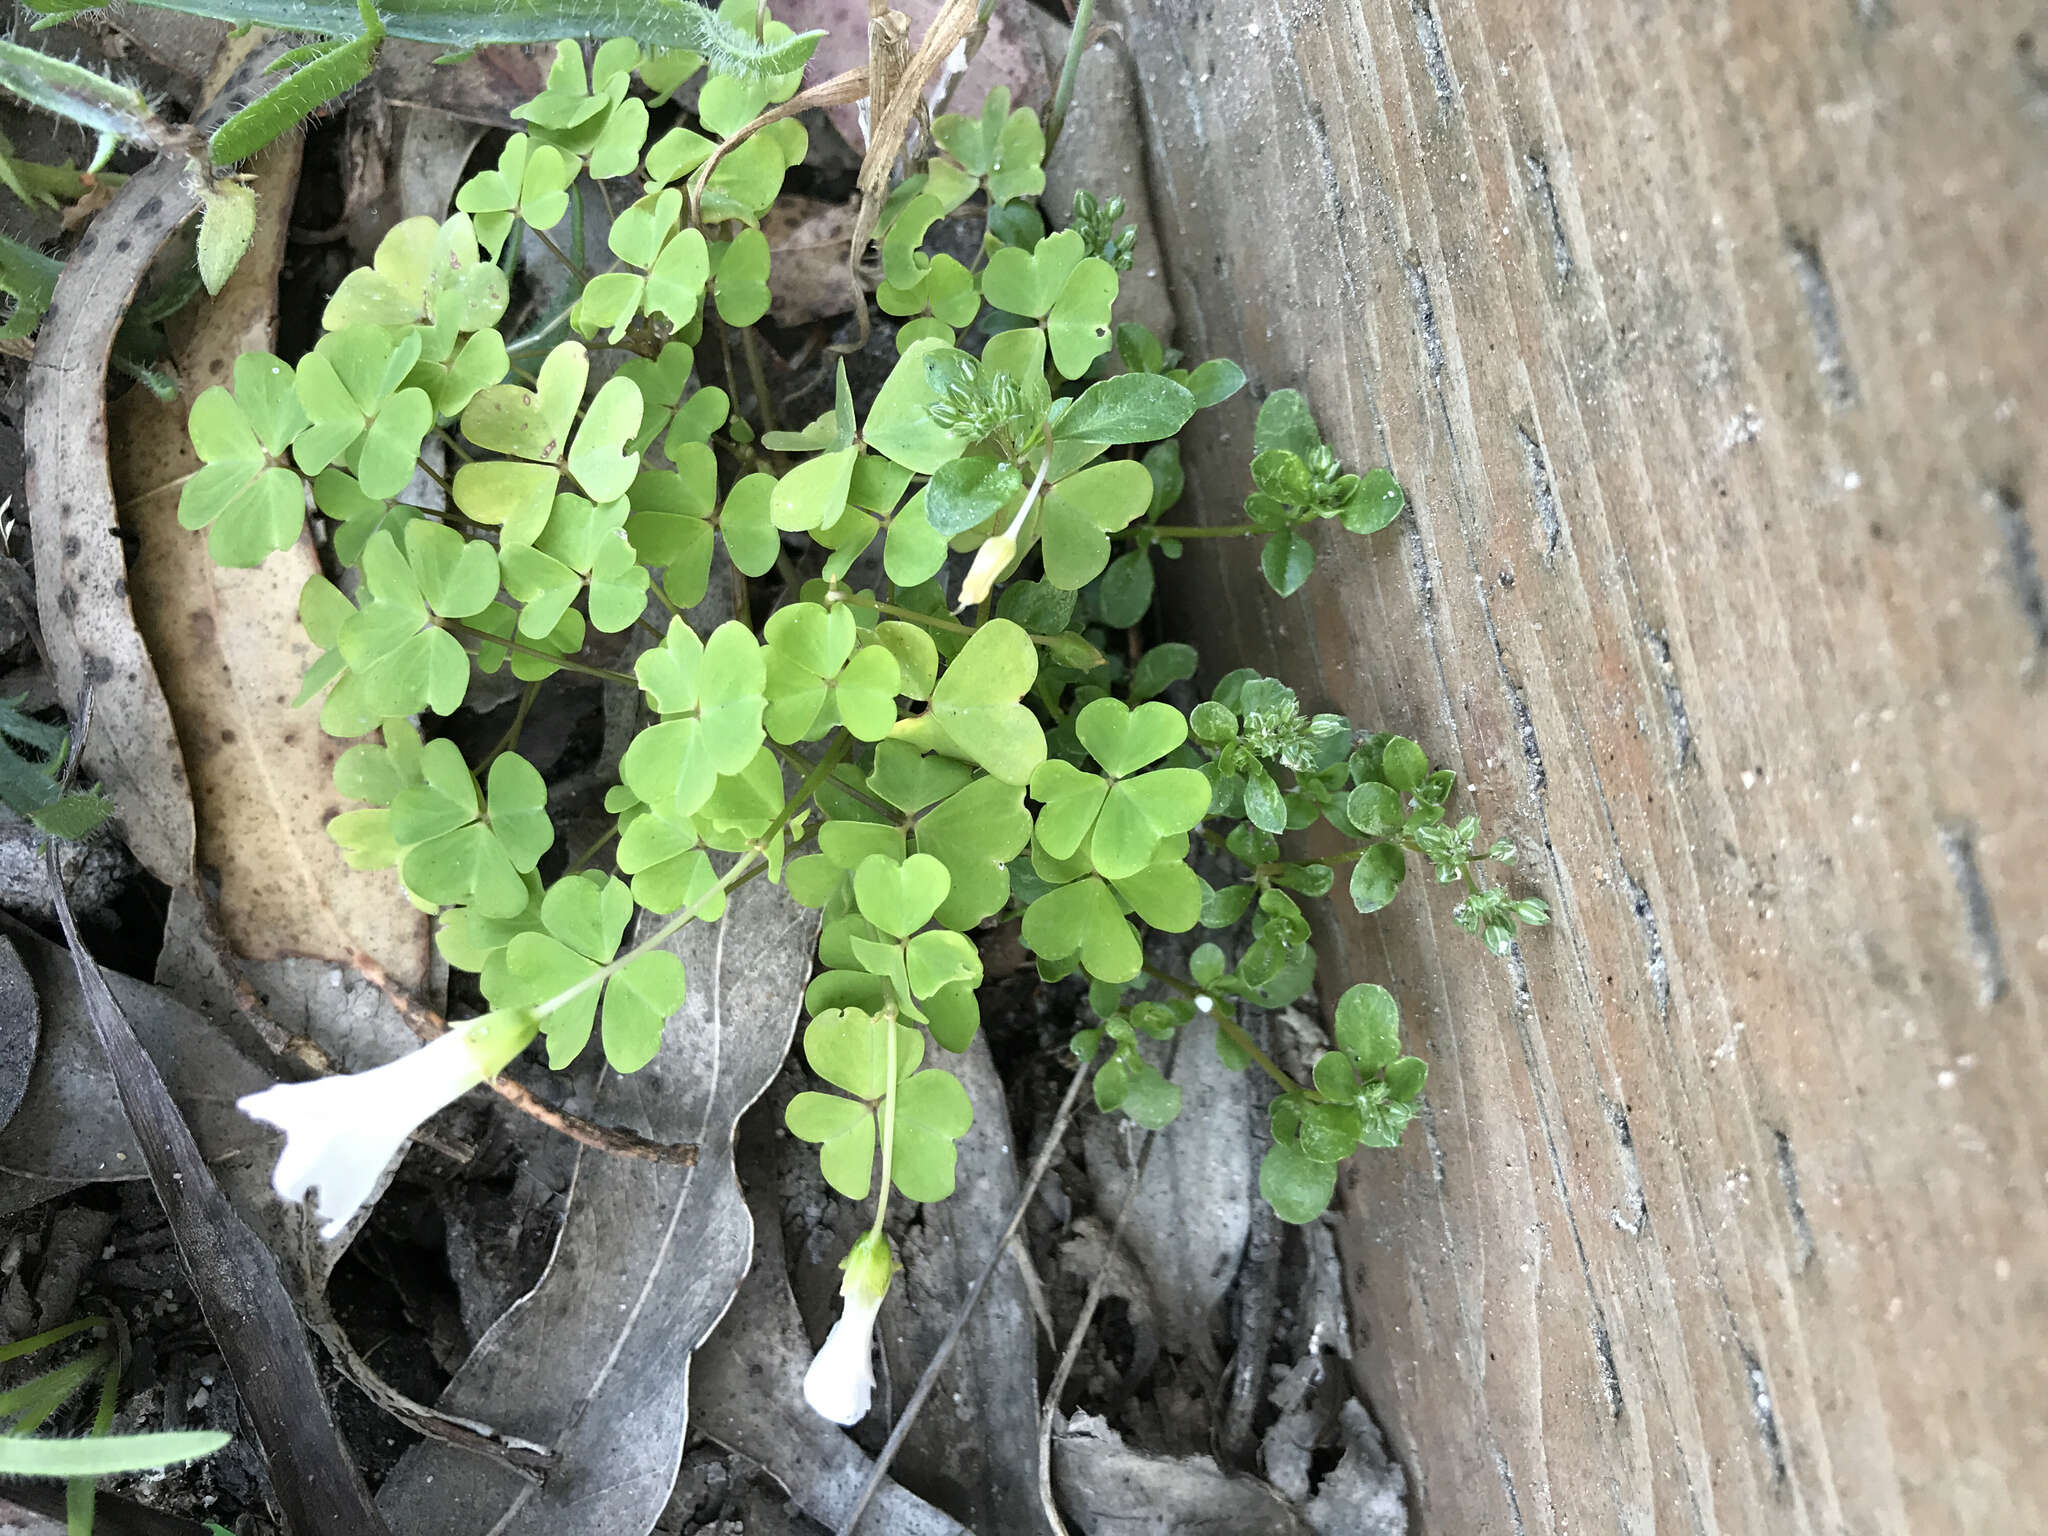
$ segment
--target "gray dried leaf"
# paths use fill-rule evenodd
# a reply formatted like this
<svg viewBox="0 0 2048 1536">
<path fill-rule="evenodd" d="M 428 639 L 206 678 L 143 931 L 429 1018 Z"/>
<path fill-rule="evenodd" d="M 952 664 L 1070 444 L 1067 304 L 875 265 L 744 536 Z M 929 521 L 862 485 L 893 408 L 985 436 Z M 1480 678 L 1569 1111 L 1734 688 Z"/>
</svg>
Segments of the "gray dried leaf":
<svg viewBox="0 0 2048 1536">
<path fill-rule="evenodd" d="M 1354 1400 L 1346 1400 L 1339 1411 L 1339 1426 L 1345 1450 L 1337 1467 L 1325 1477 L 1304 1511 L 1309 1524 L 1319 1536 L 1405 1536 L 1407 1526 L 1405 1473 L 1389 1455 L 1382 1438 L 1365 1409 Z"/>
<path fill-rule="evenodd" d="M 1181 1114 L 1158 1139 L 1145 1180 L 1124 1223 L 1123 1241 L 1149 1285 L 1164 1346 L 1210 1372 L 1221 1367 L 1211 1338 L 1221 1303 L 1235 1278 L 1249 1230 L 1256 1175 L 1249 1076 L 1225 1068 L 1207 1039 L 1192 1031 L 1176 1052 L 1169 1075 L 1183 1091 Z M 1114 1211 L 1124 1198 L 1137 1141 L 1123 1137 L 1127 1120 L 1099 1115 L 1084 1121 L 1089 1170 L 1099 1209 Z"/>
<path fill-rule="evenodd" d="M 1053 1482 L 1062 1511 L 1080 1536 L 1311 1536 L 1311 1528 L 1270 1488 L 1254 1479 L 1226 1473 L 1208 1456 L 1173 1457 L 1132 1450 L 1101 1418 L 1077 1413 L 1051 1441 Z"/>
<path fill-rule="evenodd" d="M 806 1513 L 835 1530 L 851 1511 L 870 1474 L 873 1462 L 846 1433 L 811 1410 L 803 1399 L 801 1383 L 814 1355 L 792 1292 L 773 1180 L 758 1177 L 748 1200 L 754 1214 L 754 1263 L 729 1312 L 701 1349 L 694 1364 L 691 1394 L 693 1428 L 719 1445 L 760 1464 Z M 883 1482 L 861 1524 L 862 1536 L 967 1536 L 964 1526 L 891 1480 Z M 772 1162 L 769 1155 L 749 1155 L 749 1173 Z M 901 1315 L 893 1300 L 885 1312 L 885 1333 Z M 760 1135 L 748 1135 L 747 1151 L 760 1154 Z"/>
<path fill-rule="evenodd" d="M 65 952 L 32 935 L 17 934 L 13 942 L 43 1008 L 42 1043 L 18 1111 L 0 1134 L 0 1172 L 64 1184 L 145 1178 L 141 1149 L 125 1114 L 110 1068 L 98 1044 L 75 972 Z M 106 982 L 152 1060 L 156 1063 L 209 1163 L 260 1162 L 267 1175 L 268 1159 L 255 1156 L 267 1135 L 233 1106 L 236 1098 L 270 1086 L 274 1079 L 235 1049 L 208 1021 L 150 985 L 110 972 Z"/>
<path fill-rule="evenodd" d="M 691 1356 L 731 1302 L 752 1253 L 752 1223 L 733 1172 L 732 1137 L 738 1117 L 772 1081 L 787 1052 L 810 963 L 816 918 L 764 880 L 740 886 L 720 924 L 689 924 L 669 943 L 689 974 L 689 1000 L 669 1024 L 659 1056 L 638 1074 L 605 1077 L 593 1112 L 655 1139 L 698 1143 L 697 1165 L 685 1168 L 582 1152 L 555 1256 L 538 1285 L 490 1329 L 436 1406 L 443 1412 L 489 1423 L 500 1432 L 552 1448 L 558 1459 L 542 1487 L 502 1464 L 426 1441 L 409 1452 L 381 1489 L 380 1505 L 400 1536 L 488 1530 L 499 1536 L 644 1536 L 659 1518 L 677 1473 L 687 1426 Z"/>
<path fill-rule="evenodd" d="M 903 1478 L 956 1511 L 979 1536 L 1036 1536 L 1036 1351 L 1026 1291 L 1015 1264 L 1007 1261 L 997 1269 L 953 1357 L 895 1459 Z M 1016 1159 L 1002 1083 L 979 1036 L 964 1057 L 946 1059 L 969 1092 L 975 1115 L 973 1128 L 959 1144 L 958 1196 L 923 1208 L 900 1244 L 901 1294 L 892 1298 L 882 1334 L 898 1411 L 942 1340 L 1004 1228 L 1019 1191 Z"/>
<path fill-rule="evenodd" d="M 292 1536 L 385 1536 L 386 1529 L 339 1431 L 308 1351 L 306 1336 L 270 1252 L 230 1206 L 162 1076 L 81 940 L 63 891 L 56 846 L 47 856 L 53 896 L 94 1033 L 111 1070 L 118 1097 L 137 1133 L 141 1154 L 204 1315 L 264 1456 L 285 1530 Z"/>
<path fill-rule="evenodd" d="M 40 1030 L 39 1012 L 33 982 L 12 944 L 0 936 L 0 1129 L 12 1120 L 23 1102 L 36 1056 Z"/>
</svg>

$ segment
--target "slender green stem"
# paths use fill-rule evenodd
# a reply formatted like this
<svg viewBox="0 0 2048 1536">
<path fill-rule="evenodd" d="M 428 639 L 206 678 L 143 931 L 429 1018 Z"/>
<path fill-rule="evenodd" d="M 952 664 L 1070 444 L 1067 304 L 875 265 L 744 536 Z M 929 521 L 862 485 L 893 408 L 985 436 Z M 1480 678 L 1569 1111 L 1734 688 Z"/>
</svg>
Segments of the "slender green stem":
<svg viewBox="0 0 2048 1536">
<path fill-rule="evenodd" d="M 480 778 L 498 757 L 511 750 L 517 745 L 532 706 L 541 686 L 540 680 L 529 682 L 522 693 L 514 717 L 505 733 L 474 771 Z"/>
<path fill-rule="evenodd" d="M 1050 154 L 1060 135 L 1073 98 L 1081 58 L 1088 45 L 1096 0 L 1077 0 L 1068 49 L 1053 100 L 1047 114 L 1044 137 L 1046 153 Z"/>
<path fill-rule="evenodd" d="M 452 633 L 542 661 L 559 668 L 638 689 L 638 679 L 630 674 L 587 664 L 568 657 L 558 656 L 455 620 L 437 619 L 437 623 Z"/>
<path fill-rule="evenodd" d="M 778 420 L 773 406 L 759 341 L 755 329 L 749 326 L 740 328 L 741 348 L 759 407 L 759 413 L 763 431 L 779 431 Z"/>
<path fill-rule="evenodd" d="M 587 282 L 587 277 L 580 263 L 576 262 L 555 243 L 548 234 L 536 228 L 531 230 L 532 234 L 551 252 L 558 258 L 579 284 Z"/>
<path fill-rule="evenodd" d="M 871 609 L 877 613 L 948 633 L 971 636 L 978 630 L 978 625 L 968 624 L 879 600 L 863 594 L 842 591 L 831 596 L 828 600 Z M 1029 634 L 1030 641 L 1041 647 L 1051 647 L 1059 637 Z"/>
<path fill-rule="evenodd" d="M 718 334 L 725 387 L 731 406 L 731 414 L 745 420 L 739 409 L 739 395 L 730 330 L 715 307 L 709 307 L 707 318 L 715 325 Z M 757 393 L 756 400 L 757 412 L 765 406 L 765 399 Z"/>
<path fill-rule="evenodd" d="M 574 308 L 574 302 L 565 306 L 535 329 L 516 339 L 507 346 L 508 354 L 515 357 L 524 352 L 536 348 L 556 330 L 567 322 Z"/>
<path fill-rule="evenodd" d="M 461 446 L 454 436 L 444 427 L 437 427 L 435 431 L 437 436 L 451 452 L 455 454 L 463 463 L 474 462 L 474 456 Z"/>
<path fill-rule="evenodd" d="M 867 791 L 844 780 L 835 778 L 833 781 L 835 788 L 860 800 L 893 820 L 902 818 L 903 814 L 898 808 L 888 804 Z M 773 752 L 792 767 L 806 773 L 815 766 L 815 761 L 792 748 L 770 740 L 768 744 Z"/>
<path fill-rule="evenodd" d="M 1210 1015 L 1221 1030 L 1283 1090 L 1305 1094 L 1312 1098 L 1320 1097 L 1312 1090 L 1306 1089 L 1266 1054 L 1212 994 L 1173 974 L 1147 963 L 1143 968 L 1145 974 L 1190 998 L 1209 997 L 1211 1004 Z"/>
<path fill-rule="evenodd" d="M 579 872 L 588 866 L 594 857 L 619 835 L 619 828 L 615 820 L 613 825 L 589 845 L 582 853 L 572 860 L 564 872 L 565 876 Z"/>
<path fill-rule="evenodd" d="M 452 506 L 454 498 L 451 481 L 422 458 L 416 462 L 418 468 L 440 487 Z"/>
<path fill-rule="evenodd" d="M 885 1058 L 886 1073 L 881 1126 L 881 1174 L 872 1231 L 877 1237 L 882 1234 L 892 1188 L 894 1133 L 898 1094 L 897 1022 L 893 1004 L 882 1016 L 886 1033 Z"/>
<path fill-rule="evenodd" d="M 1141 538 L 1169 538 L 1177 540 L 1250 536 L 1270 531 L 1252 523 L 1219 526 L 1143 524 L 1114 536 L 1120 539 L 1129 540 Z"/>
<path fill-rule="evenodd" d="M 767 829 L 708 891 L 686 906 L 647 939 L 592 972 L 580 982 L 533 1008 L 533 1017 L 542 1021 L 594 987 L 599 987 L 639 957 L 659 947 L 711 905 L 766 867 L 765 852 L 815 791 L 819 783 L 846 757 L 853 739 L 842 731 L 817 761 Z"/>
</svg>

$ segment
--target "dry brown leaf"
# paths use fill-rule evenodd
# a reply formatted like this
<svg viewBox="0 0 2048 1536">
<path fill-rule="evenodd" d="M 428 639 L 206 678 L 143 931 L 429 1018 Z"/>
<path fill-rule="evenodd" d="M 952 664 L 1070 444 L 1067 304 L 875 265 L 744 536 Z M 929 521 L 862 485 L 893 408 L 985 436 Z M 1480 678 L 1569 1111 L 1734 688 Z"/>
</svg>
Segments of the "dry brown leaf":
<svg viewBox="0 0 2048 1536">
<path fill-rule="evenodd" d="M 550 45 L 496 44 L 482 46 L 458 62 L 435 65 L 434 59 L 447 56 L 442 46 L 389 39 L 380 48 L 372 81 L 375 93 L 388 103 L 424 109 L 471 122 L 517 129 L 523 125 L 511 118 L 509 109 L 541 93 L 553 52 Z"/>
<path fill-rule="evenodd" d="M 185 428 L 192 396 L 228 378 L 235 356 L 274 345 L 277 292 L 300 141 L 288 135 L 256 162 L 259 220 L 255 240 L 233 278 L 213 302 L 196 308 L 175 349 L 188 397 L 167 405 L 137 390 L 115 407 L 112 472 L 121 519 L 140 544 L 129 578 L 137 618 L 169 700 L 192 789 L 200 867 L 218 878 L 220 920 L 237 952 L 253 961 L 300 955 L 340 961 L 360 947 L 411 988 L 422 984 L 427 960 L 428 923 L 386 873 L 349 870 L 324 831 L 327 819 L 344 808 L 330 775 L 343 745 L 320 731 L 315 707 L 292 708 L 301 677 L 318 652 L 297 621 L 297 594 L 318 563 L 308 537 L 251 571 L 215 566 L 203 537 L 178 526 L 178 490 L 197 465 Z"/>
<path fill-rule="evenodd" d="M 986 34 L 964 74 L 935 76 L 938 89 L 927 93 L 931 112 L 978 112 L 989 89 L 1001 84 L 1010 87 L 1014 106 L 1040 106 L 1050 98 L 1051 74 L 1032 25 L 1021 25 L 1000 6 L 990 16 Z M 812 73 L 826 76 L 868 62 L 868 0 L 802 0 L 794 7 L 778 6 L 776 15 L 798 29 L 825 28 L 827 33 L 812 61 Z M 893 0 L 894 6 L 909 18 L 913 35 L 929 26 L 939 12 L 941 0 Z M 829 109 L 829 116 L 849 145 L 862 149 L 858 107 L 850 104 Z"/>
<path fill-rule="evenodd" d="M 846 250 L 857 218 L 854 205 L 792 195 L 781 198 L 761 220 L 761 229 L 768 241 L 774 278 L 771 316 L 778 325 L 795 325 L 847 314 L 852 307 L 852 295 L 846 280 Z"/>
</svg>

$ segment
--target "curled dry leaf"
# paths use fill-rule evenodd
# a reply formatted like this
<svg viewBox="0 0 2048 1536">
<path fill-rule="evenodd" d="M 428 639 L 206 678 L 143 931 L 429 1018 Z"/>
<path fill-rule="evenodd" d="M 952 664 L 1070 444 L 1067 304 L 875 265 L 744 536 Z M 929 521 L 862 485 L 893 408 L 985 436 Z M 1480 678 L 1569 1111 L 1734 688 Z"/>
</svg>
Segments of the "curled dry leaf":
<svg viewBox="0 0 2048 1536">
<path fill-rule="evenodd" d="M 331 781 L 342 743 L 321 732 L 314 710 L 292 708 L 302 675 L 317 654 L 297 619 L 297 594 L 318 563 L 308 537 L 253 569 L 228 569 L 210 559 L 205 538 L 178 525 L 178 490 L 196 466 L 186 426 L 191 397 L 166 404 L 138 390 L 117 403 L 113 477 L 123 525 L 139 542 L 131 579 L 137 617 L 165 693 L 189 774 L 200 866 L 218 878 L 221 925 L 240 956 L 259 961 L 298 955 L 340 961 L 362 948 L 409 988 L 420 987 L 428 959 L 428 922 L 385 873 L 350 870 L 327 837 L 324 824 L 344 806 Z M 289 135 L 255 162 L 260 219 L 250 248 L 232 280 L 212 303 L 195 308 L 175 349 L 181 372 L 197 389 L 226 379 L 236 355 L 273 345 L 278 283 L 299 144 Z"/>
<path fill-rule="evenodd" d="M 1062 1510 L 1084 1536 L 1163 1536 L 1166 1532 L 1227 1536 L 1314 1536 L 1314 1531 L 1289 1504 L 1261 1481 L 1223 1471 L 1209 1455 L 1174 1457 L 1131 1449 L 1103 1418 L 1077 1413 L 1052 1440 L 1052 1472 Z"/>
<path fill-rule="evenodd" d="M 28 379 L 24 434 L 40 619 L 59 695 L 75 701 L 90 680 L 100 724 L 85 761 L 119 807 L 128 843 L 144 866 L 169 885 L 191 881 L 195 833 L 188 781 L 168 703 L 130 602 L 125 556 L 116 529 L 107 458 L 106 378 L 115 331 L 155 254 L 197 207 L 182 164 L 163 158 L 124 185 L 67 262 L 39 331 Z"/>
<path fill-rule="evenodd" d="M 0 936 L 0 1130 L 12 1120 L 22 1104 L 37 1056 L 40 1033 L 40 1017 L 34 985 L 13 946 Z"/>
<path fill-rule="evenodd" d="M 192 880 L 195 828 L 186 769 L 164 691 L 135 621 L 108 462 L 107 376 L 115 333 L 157 254 L 199 206 L 187 163 L 175 156 L 160 158 L 125 183 L 67 260 L 38 332 L 27 382 L 24 440 L 40 621 L 56 686 L 67 707 L 91 684 L 100 721 L 85 762 L 119 807 L 127 840 L 139 861 L 168 885 Z M 267 86 L 264 70 L 284 45 L 253 35 L 222 44 L 210 104 L 196 125 L 206 131 Z"/>
</svg>

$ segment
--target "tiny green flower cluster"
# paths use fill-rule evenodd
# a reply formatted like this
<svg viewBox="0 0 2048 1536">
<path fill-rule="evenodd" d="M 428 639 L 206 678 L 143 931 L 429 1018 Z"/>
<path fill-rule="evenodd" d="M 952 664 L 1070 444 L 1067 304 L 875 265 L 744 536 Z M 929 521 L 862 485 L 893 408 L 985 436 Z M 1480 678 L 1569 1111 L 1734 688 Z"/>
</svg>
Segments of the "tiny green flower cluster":
<svg viewBox="0 0 2048 1536">
<path fill-rule="evenodd" d="M 190 435 L 204 466 L 184 487 L 178 514 L 224 564 L 251 565 L 300 539 L 309 498 L 326 548 L 355 581 L 309 580 L 300 615 L 320 654 L 304 681 L 327 732 L 351 740 L 334 778 L 355 803 L 331 831 L 356 868 L 392 868 L 494 1011 L 544 1035 L 551 1065 L 566 1066 L 595 1037 L 617 1071 L 651 1061 L 688 980 L 663 941 L 687 922 L 717 920 L 738 883 L 763 876 L 823 915 L 802 1050 L 822 1086 L 791 1101 L 787 1122 L 845 1198 L 944 1199 L 972 1108 L 943 1054 L 965 1051 L 979 1028 L 977 930 L 1014 919 L 1044 978 L 1082 977 L 1101 1023 L 1078 1036 L 1101 1106 L 1162 1127 L 1180 1100 L 1138 1043 L 1210 1020 L 1225 1060 L 1270 1071 L 1281 1086 L 1262 1186 L 1290 1221 L 1321 1211 L 1352 1148 L 1394 1145 L 1422 1087 L 1423 1064 L 1401 1053 L 1391 997 L 1354 987 L 1338 1009 L 1338 1043 L 1303 1086 L 1258 1050 L 1232 1006 L 1278 1007 L 1309 992 L 1317 963 L 1300 897 L 1323 897 L 1346 861 L 1358 910 L 1385 905 L 1413 852 L 1473 889 L 1461 910 L 1497 949 L 1542 911 L 1479 886 L 1471 822 L 1445 823 L 1451 782 L 1409 742 L 1304 711 L 1281 683 L 1234 672 L 1190 715 L 1161 696 L 1196 673 L 1192 648 L 1133 642 L 1154 594 L 1153 557 L 1215 533 L 1264 535 L 1267 577 L 1291 593 L 1312 569 L 1311 520 L 1369 533 L 1402 509 L 1391 474 L 1343 474 L 1298 394 L 1276 392 L 1260 411 L 1250 521 L 1224 530 L 1166 524 L 1184 489 L 1175 433 L 1246 382 L 1225 359 L 1188 368 L 1141 327 L 1113 323 L 1128 236 L 1109 232 L 1120 205 L 1077 199 L 1078 227 L 1050 234 L 1031 201 L 1044 187 L 1039 121 L 995 90 L 981 114 L 936 119 L 937 154 L 892 192 L 880 223 L 880 309 L 899 319 L 898 360 L 863 416 L 840 367 L 834 408 L 798 431 L 756 431 L 696 369 L 700 345 L 727 356 L 769 309 L 771 254 L 758 226 L 807 148 L 796 118 L 754 126 L 800 79 L 708 75 L 690 117 L 652 140 L 647 98 L 669 96 L 702 62 L 616 40 L 586 56 L 568 43 L 495 164 L 463 185 L 451 217 L 403 222 L 332 298 L 318 345 L 296 364 L 254 353 L 194 403 Z M 458 709 L 475 673 L 507 669 L 531 686 L 573 670 L 634 690 L 646 713 L 609 793 L 610 865 L 542 873 L 556 838 L 540 774 L 507 743 L 477 764 L 415 721 Z M 517 263 L 557 258 L 572 274 L 573 303 L 527 338 L 499 332 Z M 626 186 L 599 259 L 582 248 L 585 177 Z M 1214 930 L 1183 977 L 1150 963 L 1147 936 Z M 924 249 L 935 225 L 974 218 L 983 231 L 972 263 Z M 587 637 L 647 629 L 626 673 L 585 658 Z M 1308 859 L 1283 858 L 1280 838 L 1323 822 L 1347 847 Z M 716 575 L 736 617 L 692 627 Z"/>
</svg>

